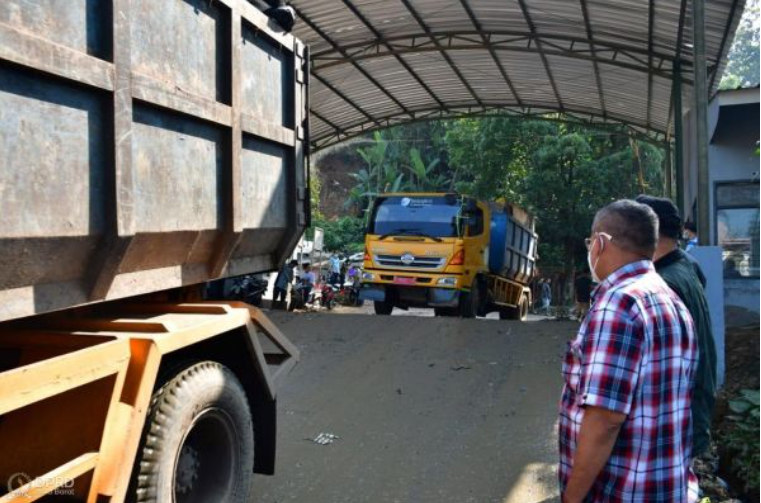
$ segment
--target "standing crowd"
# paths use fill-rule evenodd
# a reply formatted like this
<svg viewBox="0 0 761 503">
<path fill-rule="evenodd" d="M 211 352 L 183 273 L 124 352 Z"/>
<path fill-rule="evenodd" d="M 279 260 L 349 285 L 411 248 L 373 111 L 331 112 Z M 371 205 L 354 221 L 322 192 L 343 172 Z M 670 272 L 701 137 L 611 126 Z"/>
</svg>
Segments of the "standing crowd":
<svg viewBox="0 0 761 503">
<path fill-rule="evenodd" d="M 301 308 L 312 302 L 312 293 L 319 280 L 320 284 L 332 285 L 340 289 L 348 286 L 354 293 L 358 292 L 361 275 L 361 270 L 357 265 L 349 263 L 348 259 L 342 259 L 337 255 L 331 255 L 328 260 L 328 275 L 322 278 L 318 278 L 310 263 L 304 263 L 299 266 L 298 260 L 291 260 L 283 265 L 274 282 L 272 309 L 285 309 L 288 305 L 290 311 L 295 307 Z M 288 302 L 289 297 L 291 301 L 290 306 Z"/>
</svg>

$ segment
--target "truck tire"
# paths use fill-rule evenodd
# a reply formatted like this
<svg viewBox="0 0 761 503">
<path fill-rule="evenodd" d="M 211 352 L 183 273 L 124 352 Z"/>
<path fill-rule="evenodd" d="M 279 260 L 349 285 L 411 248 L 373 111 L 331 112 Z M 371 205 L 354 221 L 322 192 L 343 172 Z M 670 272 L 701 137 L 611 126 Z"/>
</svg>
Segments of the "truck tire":
<svg viewBox="0 0 761 503">
<path fill-rule="evenodd" d="M 463 292 L 460 299 L 460 304 L 459 308 L 461 317 L 466 318 L 474 318 L 482 314 L 483 306 L 481 305 L 482 301 L 482 290 L 480 281 L 476 279 L 473 284 L 472 289 L 468 292 Z"/>
<path fill-rule="evenodd" d="M 394 307 L 392 303 L 387 301 L 374 301 L 374 310 L 376 315 L 390 315 L 392 312 Z"/>
<path fill-rule="evenodd" d="M 241 383 L 229 369 L 216 362 L 204 361 L 188 364 L 173 373 L 153 395 L 138 453 L 128 501 L 139 503 L 247 503 L 251 501 L 254 458 L 254 442 L 252 422 L 247 396 Z"/>
<path fill-rule="evenodd" d="M 521 299 L 521 302 L 519 306 L 520 310 L 520 321 L 526 321 L 528 317 L 529 309 L 530 305 L 529 301 L 528 296 L 524 294 Z"/>
<path fill-rule="evenodd" d="M 451 317 L 457 315 L 457 308 L 449 307 L 434 307 L 434 315 L 437 317 Z"/>
<path fill-rule="evenodd" d="M 500 320 L 513 320 L 524 321 L 527 319 L 529 307 L 528 297 L 525 294 L 521 296 L 518 306 L 514 307 L 502 307 L 499 311 Z"/>
</svg>

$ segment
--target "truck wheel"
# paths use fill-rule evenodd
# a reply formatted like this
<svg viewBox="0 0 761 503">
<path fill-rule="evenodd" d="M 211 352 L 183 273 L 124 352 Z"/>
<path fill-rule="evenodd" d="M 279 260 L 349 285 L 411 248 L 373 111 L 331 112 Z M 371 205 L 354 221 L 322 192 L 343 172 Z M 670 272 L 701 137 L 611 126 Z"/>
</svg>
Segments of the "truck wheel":
<svg viewBox="0 0 761 503">
<path fill-rule="evenodd" d="M 130 501 L 160 503 L 246 503 L 251 501 L 254 452 L 254 441 L 251 415 L 246 394 L 240 382 L 230 370 L 215 362 L 206 361 L 191 364 L 173 375 L 154 393 L 142 437 L 131 488 Z"/>
<path fill-rule="evenodd" d="M 481 287 L 480 283 L 477 279 L 469 292 L 464 292 L 460 299 L 460 316 L 464 318 L 474 318 L 481 314 L 482 307 L 481 304 Z"/>
<path fill-rule="evenodd" d="M 527 319 L 529 306 L 527 295 L 522 295 L 517 307 L 504 307 L 500 308 L 499 313 L 500 319 L 505 320 L 515 320 L 524 321 Z"/>
<path fill-rule="evenodd" d="M 387 301 L 374 301 L 374 308 L 376 315 L 390 315 L 393 310 L 393 304 Z"/>
<path fill-rule="evenodd" d="M 456 316 L 457 312 L 456 308 L 448 307 L 434 307 L 434 315 L 438 317 L 449 317 Z"/>
<path fill-rule="evenodd" d="M 520 310 L 520 321 L 526 321 L 528 316 L 529 310 L 529 302 L 528 297 L 524 294 L 521 299 L 521 302 L 519 306 Z"/>
</svg>

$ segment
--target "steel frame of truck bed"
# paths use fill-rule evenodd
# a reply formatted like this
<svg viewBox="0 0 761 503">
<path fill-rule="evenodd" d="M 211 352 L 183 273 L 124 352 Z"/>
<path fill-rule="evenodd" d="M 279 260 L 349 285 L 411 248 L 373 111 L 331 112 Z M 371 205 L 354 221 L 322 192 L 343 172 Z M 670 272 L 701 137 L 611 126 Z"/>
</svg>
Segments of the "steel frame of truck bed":
<svg viewBox="0 0 761 503">
<path fill-rule="evenodd" d="M 511 280 L 491 274 L 486 275 L 487 281 L 487 287 L 490 298 L 493 304 L 503 306 L 515 308 L 519 305 L 521 297 L 525 293 L 527 293 L 529 306 L 532 302 L 531 295 L 531 290 L 527 286 Z"/>
<path fill-rule="evenodd" d="M 48 494 L 64 490 L 83 498 L 89 503 L 120 502 L 125 499 L 147 413 L 157 380 L 171 362 L 195 356 L 219 361 L 233 370 L 247 390 L 252 410 L 256 440 L 256 455 L 270 458 L 256 461 L 255 471 L 271 472 L 274 461 L 274 406 L 280 381 L 300 359 L 299 351 L 270 321 L 259 309 L 237 302 L 162 303 L 134 301 L 117 305 L 107 317 L 59 315 L 21 324 L 0 327 L 0 412 L 0 443 L 4 451 L 0 459 L 0 481 L 9 480 L 9 493 L 0 498 L 0 503 L 34 501 Z"/>
</svg>

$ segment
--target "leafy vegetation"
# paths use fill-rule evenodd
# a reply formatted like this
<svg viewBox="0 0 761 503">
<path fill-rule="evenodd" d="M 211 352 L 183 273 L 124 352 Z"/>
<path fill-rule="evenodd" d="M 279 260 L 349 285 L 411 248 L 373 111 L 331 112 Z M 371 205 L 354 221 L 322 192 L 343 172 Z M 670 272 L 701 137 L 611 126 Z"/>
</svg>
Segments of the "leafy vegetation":
<svg viewBox="0 0 761 503">
<path fill-rule="evenodd" d="M 374 195 L 383 192 L 456 191 L 489 200 L 504 199 L 525 207 L 537 217 L 542 268 L 563 269 L 569 276 L 575 267 L 584 267 L 586 255 L 582 243 L 588 232 L 595 211 L 610 201 L 643 193 L 662 194 L 664 153 L 652 144 L 635 140 L 622 128 L 605 131 L 560 122 L 562 116 L 547 117 L 554 120 L 521 120 L 506 118 L 465 119 L 400 127 L 378 132 L 355 148 L 365 164 L 355 175 L 356 185 L 351 189 L 346 205 L 350 215 L 332 223 L 316 213 L 313 221 L 326 229 L 326 246 L 330 249 L 360 249 L 362 244 L 361 233 L 354 231 L 364 227 L 364 213 Z M 313 189 L 313 200 L 319 197 L 319 189 Z M 346 219 L 353 219 L 351 226 Z"/>
<path fill-rule="evenodd" d="M 741 391 L 738 397 L 729 401 L 729 407 L 733 414 L 726 416 L 732 424 L 722 436 L 723 442 L 733 455 L 732 464 L 740 479 L 745 481 L 746 490 L 759 489 L 759 437 L 760 433 L 759 424 L 760 418 L 759 411 L 759 390 L 745 390 Z"/>
<path fill-rule="evenodd" d="M 307 234 L 307 238 L 311 239 L 313 235 L 313 227 L 321 227 L 324 231 L 324 249 L 328 251 L 337 251 L 351 254 L 362 251 L 364 247 L 364 239 L 365 225 L 363 220 L 353 216 L 344 216 L 334 220 L 330 220 L 323 217 L 317 218 L 313 218 L 312 227 Z"/>
<path fill-rule="evenodd" d="M 728 55 L 728 61 L 720 85 L 720 89 L 733 89 L 741 87 L 747 88 L 759 85 L 759 58 L 760 54 L 759 47 L 759 4 L 759 0 L 748 0 L 741 21 L 735 34 L 735 38 Z"/>
<path fill-rule="evenodd" d="M 446 150 L 444 142 L 444 123 L 431 122 L 405 126 L 374 133 L 371 145 L 359 147 L 357 151 L 366 164 L 354 176 L 358 184 L 350 191 L 346 206 L 360 214 L 367 208 L 374 195 L 386 192 L 404 192 L 452 190 L 452 181 L 446 160 Z"/>
<path fill-rule="evenodd" d="M 662 177 L 663 152 L 652 144 L 635 140 L 622 128 L 606 131 L 562 123 L 562 116 L 554 115 L 545 120 L 530 121 L 506 118 L 461 119 L 430 124 L 399 127 L 375 133 L 371 142 L 357 149 L 365 165 L 355 176 L 357 183 L 350 193 L 347 205 L 362 215 L 374 194 L 385 192 L 456 191 L 489 200 L 504 199 L 524 207 L 537 216 L 542 267 L 564 269 L 569 276 L 576 266 L 584 267 L 585 253 L 582 243 L 588 232 L 595 211 L 608 202 L 623 197 L 631 197 L 643 192 L 662 194 L 664 181 Z"/>
</svg>

